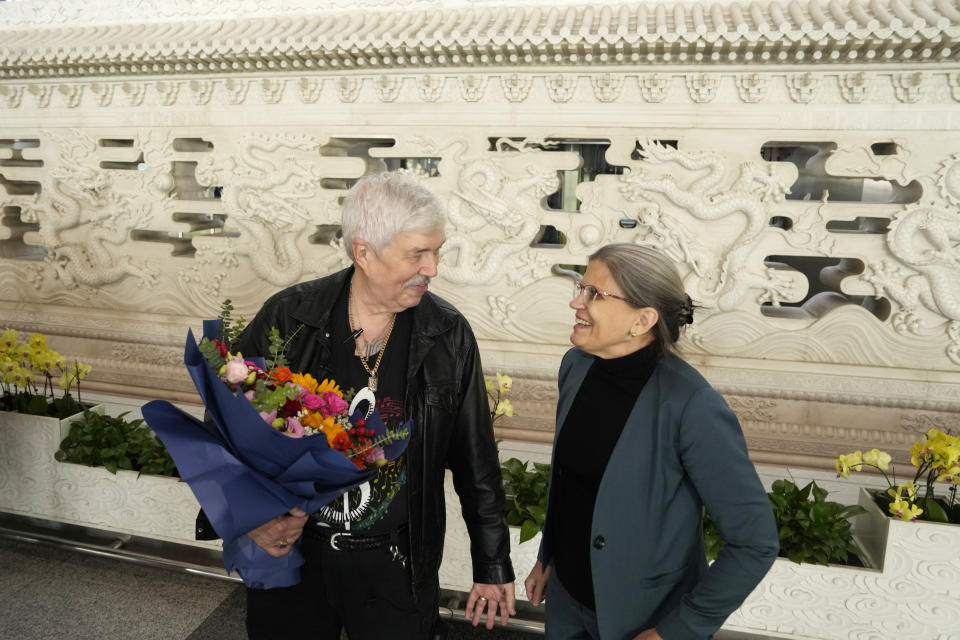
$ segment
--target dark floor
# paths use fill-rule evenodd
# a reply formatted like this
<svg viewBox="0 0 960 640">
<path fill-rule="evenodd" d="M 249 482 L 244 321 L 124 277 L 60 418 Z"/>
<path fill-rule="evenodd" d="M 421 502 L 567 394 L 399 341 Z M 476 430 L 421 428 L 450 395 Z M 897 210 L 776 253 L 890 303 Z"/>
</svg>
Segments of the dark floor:
<svg viewBox="0 0 960 640">
<path fill-rule="evenodd" d="M 246 638 L 243 622 L 245 607 L 243 588 L 232 582 L 147 566 L 46 545 L 0 538 L 0 640 L 46 640 L 52 638 L 75 640 L 126 639 L 139 640 L 236 640 Z M 513 630 L 474 628 L 464 623 L 451 623 L 449 637 L 453 640 L 476 638 L 491 640 L 531 640 L 541 636 Z"/>
</svg>

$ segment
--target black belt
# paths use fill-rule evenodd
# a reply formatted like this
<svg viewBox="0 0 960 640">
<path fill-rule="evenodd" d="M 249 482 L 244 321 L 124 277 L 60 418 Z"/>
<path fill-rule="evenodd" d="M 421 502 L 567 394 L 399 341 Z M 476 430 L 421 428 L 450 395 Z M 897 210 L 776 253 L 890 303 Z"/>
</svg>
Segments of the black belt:
<svg viewBox="0 0 960 640">
<path fill-rule="evenodd" d="M 363 535 L 357 534 L 347 531 L 338 531 L 327 527 L 315 526 L 312 530 L 323 540 L 328 541 L 331 548 L 337 551 L 364 551 L 388 546 L 397 547 L 401 537 L 407 533 L 407 524 L 385 533 Z"/>
</svg>

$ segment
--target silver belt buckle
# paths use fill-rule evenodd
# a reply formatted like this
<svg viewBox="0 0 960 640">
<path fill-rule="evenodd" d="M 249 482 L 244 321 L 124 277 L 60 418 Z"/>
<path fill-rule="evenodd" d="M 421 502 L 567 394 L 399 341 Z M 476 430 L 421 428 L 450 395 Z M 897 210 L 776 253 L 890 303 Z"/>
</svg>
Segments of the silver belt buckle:
<svg viewBox="0 0 960 640">
<path fill-rule="evenodd" d="M 330 544 L 331 548 L 337 551 L 344 550 L 337 546 L 337 539 L 342 536 L 350 536 L 349 532 L 338 532 L 333 534 L 330 538 Z"/>
</svg>

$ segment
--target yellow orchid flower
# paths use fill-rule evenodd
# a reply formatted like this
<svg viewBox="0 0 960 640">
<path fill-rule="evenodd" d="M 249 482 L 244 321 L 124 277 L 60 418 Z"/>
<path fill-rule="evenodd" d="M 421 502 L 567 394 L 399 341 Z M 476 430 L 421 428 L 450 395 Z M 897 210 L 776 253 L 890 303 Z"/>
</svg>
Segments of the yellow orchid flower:
<svg viewBox="0 0 960 640">
<path fill-rule="evenodd" d="M 865 464 L 871 465 L 883 470 L 887 470 L 892 459 L 891 455 L 875 448 L 870 451 L 863 454 L 862 459 Z"/>
<path fill-rule="evenodd" d="M 835 462 L 835 466 L 838 477 L 848 478 L 851 470 L 859 471 L 863 462 L 862 451 L 858 450 L 853 453 L 839 456 Z"/>
<path fill-rule="evenodd" d="M 502 375 L 498 372 L 496 373 L 497 383 L 497 387 L 501 392 L 505 392 L 510 390 L 512 386 L 512 379 L 507 375 Z"/>
<path fill-rule="evenodd" d="M 899 500 L 892 501 L 888 508 L 893 518 L 905 521 L 915 521 L 924 511 L 915 505 L 903 500 Z"/>
<path fill-rule="evenodd" d="M 513 417 L 514 413 L 514 408 L 512 404 L 509 400 L 504 399 L 498 402 L 495 412 L 495 416 L 505 415 L 508 417 Z"/>
<path fill-rule="evenodd" d="M 0 336 L 0 348 L 11 349 L 18 343 L 19 334 L 15 329 L 7 328 Z"/>
<path fill-rule="evenodd" d="M 493 392 L 496 388 L 493 382 L 492 378 L 487 377 L 487 378 L 483 379 L 485 380 L 485 386 L 487 391 L 489 392 Z"/>
</svg>

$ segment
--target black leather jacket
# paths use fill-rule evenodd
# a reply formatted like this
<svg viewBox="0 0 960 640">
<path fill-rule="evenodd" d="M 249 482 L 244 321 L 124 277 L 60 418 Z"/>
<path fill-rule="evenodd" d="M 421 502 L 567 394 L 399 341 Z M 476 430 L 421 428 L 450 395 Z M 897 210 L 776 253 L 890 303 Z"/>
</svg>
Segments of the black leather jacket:
<svg viewBox="0 0 960 640">
<path fill-rule="evenodd" d="M 448 303 L 428 291 L 414 310 L 413 332 L 410 340 L 405 404 L 414 424 L 407 449 L 409 530 L 413 593 L 419 600 L 422 588 L 436 581 L 443 550 L 445 528 L 444 467 L 450 467 L 470 537 L 474 582 L 500 585 L 515 580 L 509 556 L 509 536 L 504 516 L 504 492 L 477 344 L 466 319 Z M 331 310 L 353 273 L 352 267 L 326 277 L 291 287 L 271 297 L 246 329 L 237 347 L 245 355 L 268 355 L 270 327 L 277 327 L 281 336 L 290 336 L 300 324 L 304 326 L 285 350 L 291 370 L 312 374 L 318 380 L 337 377 L 329 367 L 331 350 L 328 328 Z"/>
</svg>

